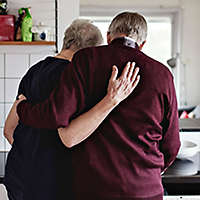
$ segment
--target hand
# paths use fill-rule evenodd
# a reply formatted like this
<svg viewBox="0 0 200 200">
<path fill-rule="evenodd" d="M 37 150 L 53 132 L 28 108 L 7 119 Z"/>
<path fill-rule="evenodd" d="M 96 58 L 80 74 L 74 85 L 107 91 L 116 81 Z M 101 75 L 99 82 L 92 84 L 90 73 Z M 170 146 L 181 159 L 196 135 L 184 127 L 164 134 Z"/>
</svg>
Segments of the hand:
<svg viewBox="0 0 200 200">
<path fill-rule="evenodd" d="M 22 94 L 21 93 L 18 97 L 18 101 L 20 102 L 20 101 L 28 99 Z"/>
<path fill-rule="evenodd" d="M 16 111 L 17 106 L 21 101 L 26 99 L 26 97 L 22 95 L 20 95 L 18 99 L 14 102 L 12 107 L 9 113 L 5 122 L 4 131 L 4 135 L 10 144 L 12 145 L 14 140 L 13 137 L 14 131 L 17 126 L 19 119 L 18 115 Z"/>
<path fill-rule="evenodd" d="M 19 117 L 16 111 L 18 109 L 16 109 L 18 104 L 22 101 L 27 99 L 26 98 L 23 94 L 20 94 L 18 97 L 17 101 L 16 99 L 11 109 L 12 111 L 12 113 L 13 111 L 15 115 L 17 120 L 19 120 Z"/>
<path fill-rule="evenodd" d="M 111 77 L 109 81 L 109 83 L 107 91 L 107 95 L 111 101 L 115 104 L 118 104 L 126 98 L 132 93 L 134 89 L 137 85 L 140 79 L 140 75 L 138 75 L 139 69 L 137 66 L 134 71 L 135 63 L 132 63 L 128 62 L 125 67 L 121 75 L 118 79 L 116 79 L 118 74 L 118 68 L 115 66 L 113 66 L 113 69 Z"/>
</svg>

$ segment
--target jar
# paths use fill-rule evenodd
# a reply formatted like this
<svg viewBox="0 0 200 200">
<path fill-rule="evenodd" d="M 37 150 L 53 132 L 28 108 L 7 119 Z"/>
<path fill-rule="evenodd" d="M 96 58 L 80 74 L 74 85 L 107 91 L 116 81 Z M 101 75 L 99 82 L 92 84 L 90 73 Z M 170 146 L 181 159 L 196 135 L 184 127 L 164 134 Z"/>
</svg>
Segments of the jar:
<svg viewBox="0 0 200 200">
<path fill-rule="evenodd" d="M 39 24 L 32 27 L 33 37 L 34 41 L 51 41 L 51 28 L 47 26 L 42 24 L 43 23 L 39 23 Z"/>
</svg>

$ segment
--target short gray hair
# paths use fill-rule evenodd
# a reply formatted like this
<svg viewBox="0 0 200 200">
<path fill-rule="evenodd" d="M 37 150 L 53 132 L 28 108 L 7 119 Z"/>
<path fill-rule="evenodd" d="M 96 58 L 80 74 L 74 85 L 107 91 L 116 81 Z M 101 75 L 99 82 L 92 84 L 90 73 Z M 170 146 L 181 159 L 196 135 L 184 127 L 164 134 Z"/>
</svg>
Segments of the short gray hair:
<svg viewBox="0 0 200 200">
<path fill-rule="evenodd" d="M 130 37 L 135 40 L 139 45 L 143 43 L 146 39 L 147 35 L 147 23 L 144 17 L 141 15 L 137 13 L 129 12 L 124 12 L 119 14 L 112 20 L 112 21 L 109 27 L 108 32 L 112 37 L 114 37 L 120 34 L 124 34 L 128 37 Z"/>
<path fill-rule="evenodd" d="M 76 51 L 80 49 L 88 47 L 101 45 L 103 42 L 103 41 L 102 35 L 99 29 L 88 20 L 82 19 L 76 19 L 78 20 L 74 20 L 70 26 L 66 29 L 65 34 L 63 41 L 63 49 L 67 49 L 72 48 Z"/>
</svg>

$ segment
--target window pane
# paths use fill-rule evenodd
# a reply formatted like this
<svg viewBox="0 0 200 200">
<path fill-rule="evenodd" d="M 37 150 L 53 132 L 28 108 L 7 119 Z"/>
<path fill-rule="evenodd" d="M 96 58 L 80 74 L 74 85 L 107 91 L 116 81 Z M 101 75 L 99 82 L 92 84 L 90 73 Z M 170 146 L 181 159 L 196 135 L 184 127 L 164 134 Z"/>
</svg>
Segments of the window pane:
<svg viewBox="0 0 200 200">
<path fill-rule="evenodd" d="M 168 66 L 166 61 L 170 58 L 171 58 L 171 50 L 172 48 L 171 43 L 172 35 L 171 37 L 172 29 L 171 18 L 169 17 L 146 17 L 148 24 L 148 30 L 147 41 L 142 50 L 144 53 L 153 58 L 161 62 L 165 65 Z M 87 18 L 93 21 L 94 25 L 95 25 L 101 30 L 104 40 L 104 44 L 107 44 L 106 37 L 108 27 L 112 19 L 111 17 L 84 17 L 82 18 Z"/>
<path fill-rule="evenodd" d="M 144 45 L 143 52 L 147 54 L 149 56 L 161 62 L 165 65 L 168 66 L 166 61 L 170 58 L 171 58 L 171 48 L 172 50 L 171 43 L 171 32 L 172 26 L 170 18 L 161 18 L 157 19 L 153 18 L 155 19 L 147 19 L 148 23 L 148 32 L 146 44 Z"/>
</svg>

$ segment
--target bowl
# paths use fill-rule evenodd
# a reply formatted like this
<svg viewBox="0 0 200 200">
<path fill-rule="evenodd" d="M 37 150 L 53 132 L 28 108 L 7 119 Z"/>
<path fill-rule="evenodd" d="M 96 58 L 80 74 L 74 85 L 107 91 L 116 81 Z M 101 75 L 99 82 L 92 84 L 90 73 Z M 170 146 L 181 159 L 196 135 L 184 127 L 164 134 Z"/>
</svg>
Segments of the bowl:
<svg viewBox="0 0 200 200">
<path fill-rule="evenodd" d="M 173 163 L 166 171 L 164 174 L 166 177 L 166 175 L 169 176 L 189 176 L 194 175 L 198 173 L 198 163 L 196 162 L 190 161 L 192 160 L 182 159 L 176 159 Z"/>
<path fill-rule="evenodd" d="M 198 144 L 192 141 L 186 140 L 182 140 L 181 142 L 181 146 L 178 153 L 177 158 L 180 159 L 187 159 L 191 157 L 192 157 L 198 153 L 200 149 Z"/>
</svg>

